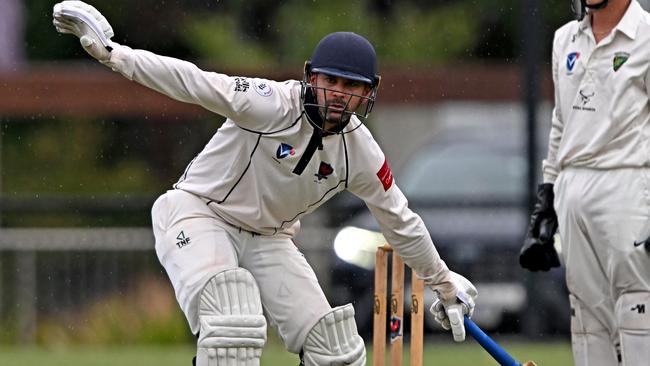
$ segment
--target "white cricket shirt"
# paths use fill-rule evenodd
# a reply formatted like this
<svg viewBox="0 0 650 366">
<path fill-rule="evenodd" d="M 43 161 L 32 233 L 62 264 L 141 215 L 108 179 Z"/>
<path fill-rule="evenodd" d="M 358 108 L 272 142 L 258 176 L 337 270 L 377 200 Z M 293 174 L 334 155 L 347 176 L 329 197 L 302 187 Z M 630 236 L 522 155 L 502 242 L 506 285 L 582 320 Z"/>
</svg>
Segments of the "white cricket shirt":
<svg viewBox="0 0 650 366">
<path fill-rule="evenodd" d="M 556 31 L 553 45 L 552 66 L 555 91 L 555 107 L 553 112 L 548 155 L 543 164 L 544 182 L 553 183 L 561 170 L 570 166 L 603 169 L 650 166 L 649 84 L 650 80 L 650 16 L 636 1 L 632 1 L 622 19 L 609 35 L 596 44 L 592 31 L 590 15 L 579 21 L 572 21 Z"/>
<path fill-rule="evenodd" d="M 453 295 L 446 265 L 440 258 L 420 217 L 408 208 L 406 198 L 394 183 L 392 174 L 383 153 L 367 129 L 356 117 L 352 118 L 344 133 L 324 136 L 321 149 L 317 150 L 300 176 L 293 171 L 312 135 L 313 128 L 303 114 L 300 95 L 300 81 L 279 82 L 255 78 L 235 77 L 201 70 L 191 63 L 117 45 L 106 64 L 126 77 L 180 101 L 197 104 L 228 119 L 187 167 L 174 187 L 200 196 L 216 214 L 234 226 L 264 235 L 294 236 L 299 227 L 299 218 L 316 209 L 338 192 L 347 189 L 364 201 L 380 225 L 383 234 L 408 265 L 415 269 L 419 275 L 430 277 L 433 284 L 442 284 L 440 289 L 446 299 Z"/>
</svg>

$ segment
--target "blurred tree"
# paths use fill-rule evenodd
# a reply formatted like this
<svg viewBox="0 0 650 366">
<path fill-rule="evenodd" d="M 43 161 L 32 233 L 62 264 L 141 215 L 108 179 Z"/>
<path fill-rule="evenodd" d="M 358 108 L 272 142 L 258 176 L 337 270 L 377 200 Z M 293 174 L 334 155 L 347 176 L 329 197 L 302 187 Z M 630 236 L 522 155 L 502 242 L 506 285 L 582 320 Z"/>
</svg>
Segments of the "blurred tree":
<svg viewBox="0 0 650 366">
<path fill-rule="evenodd" d="M 522 18 L 521 3 L 515 0 L 406 0 L 398 2 L 390 0 L 369 0 L 352 2 L 340 0 L 321 1 L 282 0 L 273 2 L 262 0 L 239 1 L 231 0 L 214 1 L 194 0 L 143 0 L 136 2 L 125 0 L 96 0 L 91 2 L 108 18 L 116 33 L 114 40 L 136 48 L 148 49 L 161 54 L 187 59 L 204 59 L 226 68 L 271 69 L 284 65 L 301 64 L 309 55 L 314 45 L 324 34 L 339 30 L 351 30 L 365 35 L 375 42 L 383 64 L 402 63 L 424 65 L 464 60 L 476 60 L 511 61 L 521 54 L 520 33 Z M 27 18 L 27 46 L 29 59 L 52 59 L 86 57 L 73 37 L 57 37 L 51 25 L 51 0 L 34 0 L 26 2 Z M 554 30 L 572 17 L 567 0 L 551 0 L 541 3 L 543 47 L 548 50 Z"/>
</svg>

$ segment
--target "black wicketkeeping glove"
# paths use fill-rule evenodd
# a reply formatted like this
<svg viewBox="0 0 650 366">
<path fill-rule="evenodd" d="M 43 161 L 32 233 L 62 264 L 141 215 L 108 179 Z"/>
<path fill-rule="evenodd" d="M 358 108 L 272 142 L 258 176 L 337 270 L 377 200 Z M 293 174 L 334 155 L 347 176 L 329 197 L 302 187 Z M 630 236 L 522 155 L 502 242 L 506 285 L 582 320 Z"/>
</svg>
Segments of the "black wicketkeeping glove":
<svg viewBox="0 0 650 366">
<path fill-rule="evenodd" d="M 519 262 L 522 267 L 532 271 L 547 271 L 553 267 L 559 267 L 560 263 L 558 255 L 554 247 L 554 236 L 558 227 L 557 217 L 553 205 L 554 199 L 553 184 L 546 183 L 538 185 L 537 198 L 537 202 L 534 207 L 525 241 L 520 253 Z"/>
</svg>

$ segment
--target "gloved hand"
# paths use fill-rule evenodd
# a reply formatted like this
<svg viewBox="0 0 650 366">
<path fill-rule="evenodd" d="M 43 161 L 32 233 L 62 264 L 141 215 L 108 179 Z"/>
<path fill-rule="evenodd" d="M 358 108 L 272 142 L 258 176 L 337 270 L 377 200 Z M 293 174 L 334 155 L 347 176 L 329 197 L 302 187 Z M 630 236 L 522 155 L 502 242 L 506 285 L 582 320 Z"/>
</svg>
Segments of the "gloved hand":
<svg viewBox="0 0 650 366">
<path fill-rule="evenodd" d="M 465 340 L 465 330 L 463 317 L 466 313 L 470 318 L 473 314 L 475 305 L 475 299 L 478 293 L 475 287 L 471 282 L 461 275 L 450 271 L 451 282 L 457 291 L 456 298 L 446 300 L 441 297 L 439 291 L 433 287 L 435 299 L 430 309 L 434 316 L 436 321 L 446 330 L 452 329 L 454 341 L 461 342 Z"/>
<path fill-rule="evenodd" d="M 553 205 L 554 199 L 553 184 L 546 183 L 538 185 L 537 200 L 531 218 L 527 234 L 522 248 L 520 254 L 519 261 L 521 266 L 532 271 L 547 271 L 553 267 L 559 267 L 560 263 L 558 255 L 554 247 L 554 236 L 558 227 L 557 217 Z"/>
<path fill-rule="evenodd" d="M 109 39 L 114 35 L 112 28 L 104 16 L 96 9 L 92 6 L 81 1 L 74 0 L 72 1 L 64 1 L 55 5 L 53 11 L 53 22 L 58 32 L 73 34 L 80 38 L 80 42 L 86 52 L 101 62 L 105 62 L 109 60 L 112 49 L 116 44 Z"/>
</svg>

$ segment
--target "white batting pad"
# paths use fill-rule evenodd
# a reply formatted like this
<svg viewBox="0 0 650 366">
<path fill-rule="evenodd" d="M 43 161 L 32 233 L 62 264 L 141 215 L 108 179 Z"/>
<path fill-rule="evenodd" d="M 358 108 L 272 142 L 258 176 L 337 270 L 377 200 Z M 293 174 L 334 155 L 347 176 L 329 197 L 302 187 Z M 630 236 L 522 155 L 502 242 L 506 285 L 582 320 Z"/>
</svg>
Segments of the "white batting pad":
<svg viewBox="0 0 650 366">
<path fill-rule="evenodd" d="M 220 272 L 209 281 L 201 292 L 199 304 L 199 313 L 200 333 L 197 345 L 197 366 L 220 366 L 229 365 L 258 366 L 262 350 L 266 341 L 266 321 L 262 313 L 262 308 L 260 296 L 256 281 L 248 271 L 242 268 Z"/>
<path fill-rule="evenodd" d="M 615 347 L 610 338 L 609 333 L 599 320 L 573 295 L 569 295 L 571 310 L 571 328 L 572 348 L 575 366 L 607 366 L 618 365 Z"/>
<path fill-rule="evenodd" d="M 620 296 L 617 302 L 615 311 L 619 327 L 619 335 L 621 344 L 622 366 L 636 366 L 647 365 L 650 359 L 650 293 L 644 292 L 636 292 L 634 293 L 627 293 Z"/>
<path fill-rule="evenodd" d="M 305 366 L 322 366 L 351 365 L 360 366 L 365 365 L 366 359 L 365 345 L 362 338 L 359 336 L 354 318 L 354 307 L 350 304 L 335 308 L 318 321 L 307 336 L 303 349 L 303 360 Z"/>
</svg>

